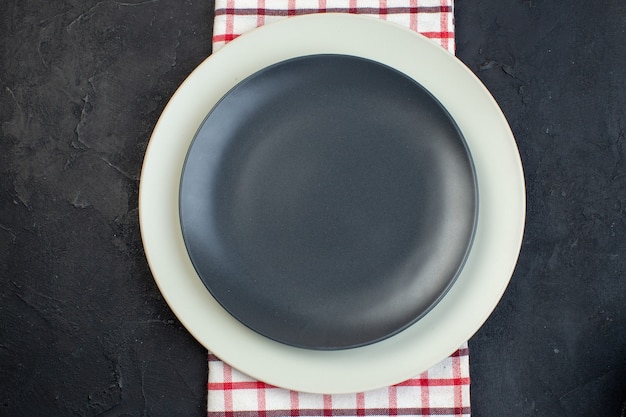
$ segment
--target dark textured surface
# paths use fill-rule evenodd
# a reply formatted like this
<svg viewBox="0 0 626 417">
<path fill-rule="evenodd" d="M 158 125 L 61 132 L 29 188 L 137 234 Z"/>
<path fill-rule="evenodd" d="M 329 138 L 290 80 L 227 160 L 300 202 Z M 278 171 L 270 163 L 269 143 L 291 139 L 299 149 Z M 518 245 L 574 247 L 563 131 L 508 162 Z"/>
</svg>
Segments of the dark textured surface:
<svg viewBox="0 0 626 417">
<path fill-rule="evenodd" d="M 206 394 L 206 353 L 176 320 L 157 290 L 144 257 L 138 228 L 137 209 L 138 179 L 146 143 L 162 108 L 182 80 L 210 51 L 210 2 L 146 1 L 137 4 L 112 1 L 3 1 L 0 6 L 2 58 L 0 118 L 2 122 L 0 192 L 0 320 L 0 416 L 39 416 L 202 415 Z"/>
<path fill-rule="evenodd" d="M 0 123 L 0 320 L 0 416 L 143 416 L 204 415 L 206 353 L 176 321 L 155 286 L 143 256 L 137 221 L 137 190 L 142 158 L 152 128 L 168 99 L 188 73 L 210 53 L 211 1 L 150 0 L 141 2 L 4 0 L 0 5 Z M 618 416 L 626 393 L 626 220 L 626 47 L 626 5 L 622 0 L 554 2 L 527 0 L 456 0 L 457 53 L 491 90 L 511 123 L 524 162 L 528 192 L 528 223 L 519 265 L 504 298 L 488 322 L 470 342 L 473 416 Z"/>
</svg>

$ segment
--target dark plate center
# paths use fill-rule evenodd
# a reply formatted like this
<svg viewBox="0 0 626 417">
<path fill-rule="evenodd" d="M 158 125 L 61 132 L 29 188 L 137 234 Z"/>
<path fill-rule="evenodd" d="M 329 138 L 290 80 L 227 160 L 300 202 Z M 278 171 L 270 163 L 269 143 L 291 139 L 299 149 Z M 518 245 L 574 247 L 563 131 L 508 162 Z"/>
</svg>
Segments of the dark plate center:
<svg viewBox="0 0 626 417">
<path fill-rule="evenodd" d="M 207 116 L 190 147 L 181 182 L 180 208 L 183 237 L 195 269 L 216 300 L 238 320 L 261 334 L 286 344 L 315 349 L 340 349 L 364 345 L 389 337 L 418 320 L 446 293 L 462 267 L 472 241 L 477 210 L 477 190 L 471 158 L 459 129 L 440 103 L 415 81 L 384 65 L 356 57 L 337 55 L 315 55 L 282 62 L 256 73 L 231 90 Z"/>
</svg>

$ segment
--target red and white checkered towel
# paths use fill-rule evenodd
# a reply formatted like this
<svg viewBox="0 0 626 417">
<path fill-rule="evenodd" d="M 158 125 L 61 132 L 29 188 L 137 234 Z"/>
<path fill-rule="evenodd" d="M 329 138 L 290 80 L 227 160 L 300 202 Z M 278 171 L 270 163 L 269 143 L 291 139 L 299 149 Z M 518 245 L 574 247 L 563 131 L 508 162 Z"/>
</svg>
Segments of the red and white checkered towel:
<svg viewBox="0 0 626 417">
<path fill-rule="evenodd" d="M 348 13 L 368 15 L 399 24 L 416 31 L 438 42 L 443 47 L 453 53 L 455 49 L 454 34 L 453 0 L 216 0 L 213 39 L 213 52 L 217 51 L 224 45 L 238 36 L 259 26 L 292 16 L 315 13 Z"/>
<path fill-rule="evenodd" d="M 361 416 L 427 416 L 470 417 L 469 366 L 468 350 L 466 344 L 452 355 L 422 374 L 396 385 L 384 388 L 358 393 L 326 395 L 305 393 L 278 388 L 256 380 L 234 369 L 213 355 L 209 354 L 208 417 L 272 417 L 295 416 L 311 417 L 332 416 L 354 417 Z"/>
<path fill-rule="evenodd" d="M 467 344 L 463 344 L 458 351 L 424 373 L 397 385 L 365 392 L 350 394 L 323 395 L 298 392 L 275 387 L 256 380 L 234 369 L 213 355 L 209 353 L 208 417 L 355 416 L 451 416 L 470 417 L 469 360 Z M 436 41 L 444 48 L 454 53 L 454 37 L 453 0 L 216 0 L 213 40 L 213 52 L 217 51 L 224 45 L 238 36 L 259 26 L 288 17 L 311 13 L 340 12 L 370 15 L 406 26 Z"/>
</svg>

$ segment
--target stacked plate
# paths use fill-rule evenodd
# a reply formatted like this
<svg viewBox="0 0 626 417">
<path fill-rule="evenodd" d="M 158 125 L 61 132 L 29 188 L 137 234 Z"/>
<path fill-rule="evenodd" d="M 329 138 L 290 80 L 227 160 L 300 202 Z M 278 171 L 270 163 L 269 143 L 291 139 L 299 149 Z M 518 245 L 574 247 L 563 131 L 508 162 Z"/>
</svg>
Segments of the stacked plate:
<svg viewBox="0 0 626 417">
<path fill-rule="evenodd" d="M 451 54 L 414 32 L 379 20 L 349 15 L 326 14 L 297 17 L 259 28 L 232 42 L 199 66 L 175 93 L 156 126 L 145 157 L 140 186 L 140 219 L 145 251 L 157 284 L 178 318 L 204 346 L 232 366 L 270 384 L 307 392 L 332 393 L 362 391 L 396 383 L 418 374 L 452 353 L 483 324 L 501 297 L 515 266 L 523 232 L 525 207 L 523 174 L 514 138 L 497 104 L 476 77 Z"/>
</svg>

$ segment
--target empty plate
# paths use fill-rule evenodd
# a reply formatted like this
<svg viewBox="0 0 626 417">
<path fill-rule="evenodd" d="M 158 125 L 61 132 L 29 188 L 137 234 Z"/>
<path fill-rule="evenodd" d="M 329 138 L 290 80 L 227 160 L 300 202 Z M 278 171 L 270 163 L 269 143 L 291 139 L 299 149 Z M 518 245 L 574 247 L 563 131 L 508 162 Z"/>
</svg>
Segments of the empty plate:
<svg viewBox="0 0 626 417">
<path fill-rule="evenodd" d="M 164 298 L 182 324 L 206 348 L 225 362 L 252 377 L 272 385 L 300 391 L 330 394 L 363 391 L 399 383 L 426 370 L 452 353 L 475 333 L 495 308 L 508 283 L 516 263 L 523 235 L 525 214 L 525 196 L 523 170 L 514 138 L 503 114 L 485 87 L 459 60 L 430 40 L 407 29 L 378 19 L 345 14 L 317 14 L 295 17 L 261 27 L 233 41 L 199 65 L 174 94 L 155 127 L 145 155 L 139 190 L 139 216 L 145 253 L 155 280 Z M 387 338 L 350 349 L 303 349 L 262 336 L 226 311 L 206 287 L 190 260 L 181 229 L 180 200 L 181 175 L 191 143 L 210 110 L 240 82 L 261 70 L 291 59 L 320 54 L 360 56 L 398 70 L 429 90 L 452 116 L 468 146 L 476 175 L 478 206 L 476 226 L 469 253 L 455 281 L 436 304 L 411 325 Z M 232 148 L 219 156 L 223 163 L 232 163 L 236 149 Z M 228 184 L 226 180 L 215 177 L 217 183 Z"/>
<path fill-rule="evenodd" d="M 453 282 L 463 264 L 471 244 L 477 213 L 477 186 L 471 157 L 462 134 L 442 104 L 417 82 L 389 66 L 370 60 L 347 55 L 326 54 L 300 57 L 274 64 L 245 79 L 221 99 L 203 122 L 189 150 L 183 170 L 180 192 L 180 216 L 185 244 L 197 273 L 216 300 L 231 314 L 254 331 L 282 343 L 310 349 L 341 349 L 365 345 L 391 336 L 417 321 L 442 297 Z"/>
</svg>

